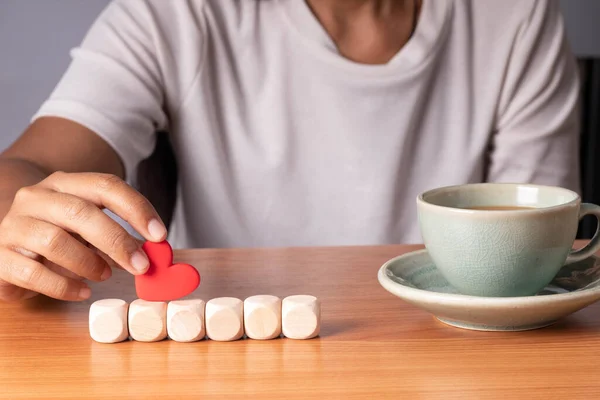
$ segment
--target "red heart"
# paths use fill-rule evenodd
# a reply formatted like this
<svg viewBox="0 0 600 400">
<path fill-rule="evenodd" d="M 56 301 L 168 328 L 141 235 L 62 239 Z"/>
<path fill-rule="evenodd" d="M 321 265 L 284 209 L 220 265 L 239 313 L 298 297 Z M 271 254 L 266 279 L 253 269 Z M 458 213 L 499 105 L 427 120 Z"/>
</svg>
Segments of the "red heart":
<svg viewBox="0 0 600 400">
<path fill-rule="evenodd" d="M 146 241 L 143 246 L 143 249 L 146 253 L 150 261 L 150 266 L 145 274 L 135 276 L 135 283 L 137 296 L 141 299 L 149 301 L 169 301 L 178 299 L 191 293 L 197 288 L 200 283 L 200 276 L 197 270 L 192 266 L 188 264 L 173 264 L 173 253 L 170 244 L 166 241 L 158 243 Z"/>
</svg>

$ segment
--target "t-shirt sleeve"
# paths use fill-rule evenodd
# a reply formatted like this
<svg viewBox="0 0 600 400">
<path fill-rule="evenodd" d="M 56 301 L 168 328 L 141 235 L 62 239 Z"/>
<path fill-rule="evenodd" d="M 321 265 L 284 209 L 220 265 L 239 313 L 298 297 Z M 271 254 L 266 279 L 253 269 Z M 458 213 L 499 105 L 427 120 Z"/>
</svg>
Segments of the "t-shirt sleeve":
<svg viewBox="0 0 600 400">
<path fill-rule="evenodd" d="M 165 102 L 164 84 L 157 56 L 155 16 L 146 2 L 139 0 L 112 1 L 101 14 L 90 29 L 80 46 L 71 51 L 72 62 L 53 92 L 34 116 L 33 120 L 45 116 L 58 116 L 74 121 L 92 130 L 105 140 L 119 155 L 124 165 L 126 178 L 130 179 L 139 162 L 151 154 L 155 143 L 156 131 L 168 129 L 168 121 L 164 106 Z"/>
<path fill-rule="evenodd" d="M 579 191 L 579 81 L 576 61 L 567 44 L 564 25 L 557 0 L 539 0 L 534 2 L 533 7 L 516 38 L 506 72 L 505 82 L 499 103 L 495 132 L 492 138 L 487 177 L 490 182 L 524 182 L 560 186 Z"/>
</svg>

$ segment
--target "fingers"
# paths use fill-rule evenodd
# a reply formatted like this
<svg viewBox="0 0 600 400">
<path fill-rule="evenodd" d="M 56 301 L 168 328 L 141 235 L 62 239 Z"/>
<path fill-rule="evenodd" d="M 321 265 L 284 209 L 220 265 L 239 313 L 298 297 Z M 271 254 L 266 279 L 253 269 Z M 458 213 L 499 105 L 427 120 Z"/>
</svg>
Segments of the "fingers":
<svg viewBox="0 0 600 400">
<path fill-rule="evenodd" d="M 47 260 L 48 259 L 44 259 L 42 262 L 44 266 L 45 266 L 52 271 L 62 276 L 63 276 L 77 280 L 83 280 L 84 278 L 71 271 L 64 268 L 59 265 Z"/>
<path fill-rule="evenodd" d="M 125 269 L 134 274 L 144 273 L 149 265 L 148 258 L 136 239 L 120 225 L 92 203 L 72 194 L 56 192 L 41 188 L 31 188 L 30 199 L 22 199 L 22 206 L 28 209 L 28 214 L 35 219 L 46 221 L 51 224 L 66 231 L 76 233 L 99 250 L 106 254 Z M 70 241 L 67 245 L 67 238 L 56 230 L 45 228 L 50 237 L 46 244 L 54 247 L 53 252 L 62 251 L 70 254 L 65 256 L 52 255 L 46 258 L 53 260 L 57 258 L 65 259 L 73 253 L 68 251 L 70 245 L 71 249 L 80 248 Z M 35 203 L 40 201 L 41 197 L 45 198 L 44 207 L 35 207 Z M 92 273 L 98 278 L 99 264 L 95 263 L 91 268 L 98 268 Z M 73 263 L 80 263 L 82 259 L 76 259 Z"/>
<path fill-rule="evenodd" d="M 14 285 L 18 287 L 46 295 L 60 300 L 75 301 L 80 301 L 89 298 L 91 294 L 91 290 L 84 282 L 58 275 L 47 268 L 39 262 L 16 252 L 4 248 L 0 248 L 0 280 Z M 10 292 L 15 289 L 17 297 L 27 295 L 27 293 L 18 289 L 4 288 L 6 297 L 15 296 L 15 294 Z"/>
<path fill-rule="evenodd" d="M 51 223 L 30 217 L 17 217 L 10 235 L 6 244 L 8 248 L 21 248 L 42 256 L 51 262 L 74 273 L 78 276 L 94 281 L 104 281 L 112 275 L 110 266 L 96 253 L 63 229 Z"/>
<path fill-rule="evenodd" d="M 40 183 L 19 190 L 8 213 L 0 222 L 0 300 L 10 300 L 27 298 L 39 293 L 62 300 L 81 300 L 90 296 L 90 290 L 81 278 L 97 281 L 106 280 L 111 274 L 111 267 L 115 263 L 133 274 L 145 273 L 150 263 L 140 242 L 123 227 L 101 210 L 105 208 L 129 223 L 146 240 L 161 241 L 166 239 L 167 231 L 156 211 L 147 199 L 120 179 L 112 175 L 88 173 L 55 173 Z"/>
<path fill-rule="evenodd" d="M 74 237 L 92 251 L 104 260 L 111 269 L 116 268 L 123 270 L 124 268 L 118 264 L 112 259 L 107 255 L 98 249 L 90 243 L 84 240 L 81 236 L 77 234 L 73 234 Z M 143 240 L 138 240 L 136 237 L 136 240 L 141 248 L 144 242 Z"/>
<path fill-rule="evenodd" d="M 72 174 L 57 172 L 44 181 L 44 185 L 56 191 L 70 194 L 86 200 L 100 207 L 105 207 L 127 222 L 147 240 L 159 242 L 165 239 L 167 235 L 167 231 L 158 214 L 150 202 L 137 191 L 121 179 L 113 175 L 93 173 L 84 173 Z"/>
<path fill-rule="evenodd" d="M 14 285 L 4 281 L 0 279 L 0 301 L 11 302 L 29 299 L 39 294 L 39 293 L 20 287 Z"/>
<path fill-rule="evenodd" d="M 90 245 L 88 245 L 88 249 L 89 248 L 93 251 L 100 257 L 112 268 L 117 268 L 123 270 L 124 268 L 118 264 L 108 256 L 108 255 L 101 251 Z"/>
</svg>

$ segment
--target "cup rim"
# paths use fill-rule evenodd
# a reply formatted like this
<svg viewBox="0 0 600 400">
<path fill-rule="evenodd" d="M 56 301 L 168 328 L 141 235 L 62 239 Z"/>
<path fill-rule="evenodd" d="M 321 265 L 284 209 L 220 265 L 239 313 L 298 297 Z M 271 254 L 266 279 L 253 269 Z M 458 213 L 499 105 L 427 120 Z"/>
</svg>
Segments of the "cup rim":
<svg viewBox="0 0 600 400">
<path fill-rule="evenodd" d="M 576 205 L 581 203 L 581 197 L 577 192 L 563 187 L 547 185 L 524 183 L 518 183 L 504 182 L 500 183 L 488 182 L 482 183 L 471 183 L 451 185 L 434 188 L 420 193 L 417 197 L 417 203 L 429 208 L 451 212 L 466 214 L 478 214 L 495 215 L 500 214 L 505 216 L 512 213 L 518 213 L 519 215 L 528 214 L 536 214 L 555 211 L 569 206 Z M 488 210 L 468 209 L 435 204 L 425 200 L 426 196 L 439 192 L 464 187 L 478 187 L 488 186 L 523 187 L 556 190 L 573 195 L 573 200 L 560 204 L 552 206 L 527 209 L 501 210 Z"/>
</svg>

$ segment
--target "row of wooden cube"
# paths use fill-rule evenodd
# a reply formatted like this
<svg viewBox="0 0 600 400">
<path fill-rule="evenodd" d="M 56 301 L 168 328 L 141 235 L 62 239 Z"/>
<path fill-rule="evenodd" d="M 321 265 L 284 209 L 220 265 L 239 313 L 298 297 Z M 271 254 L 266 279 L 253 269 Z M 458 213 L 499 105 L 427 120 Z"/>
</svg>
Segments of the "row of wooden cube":
<svg viewBox="0 0 600 400">
<path fill-rule="evenodd" d="M 270 295 L 250 296 L 243 301 L 237 298 L 229 297 L 214 298 L 206 303 L 200 299 L 182 300 L 167 302 L 152 302 L 138 299 L 129 304 L 119 299 L 105 299 L 94 302 L 90 307 L 89 320 L 90 335 L 95 341 L 103 343 L 116 343 L 129 339 L 145 342 L 154 342 L 168 338 L 180 342 L 193 342 L 206 338 L 218 341 L 229 341 L 241 339 L 245 334 L 248 338 L 263 340 L 274 339 L 282 334 L 286 337 L 294 339 L 311 339 L 320 333 L 320 301 L 316 297 L 308 295 L 299 295 L 289 296 L 283 299 Z"/>
</svg>

